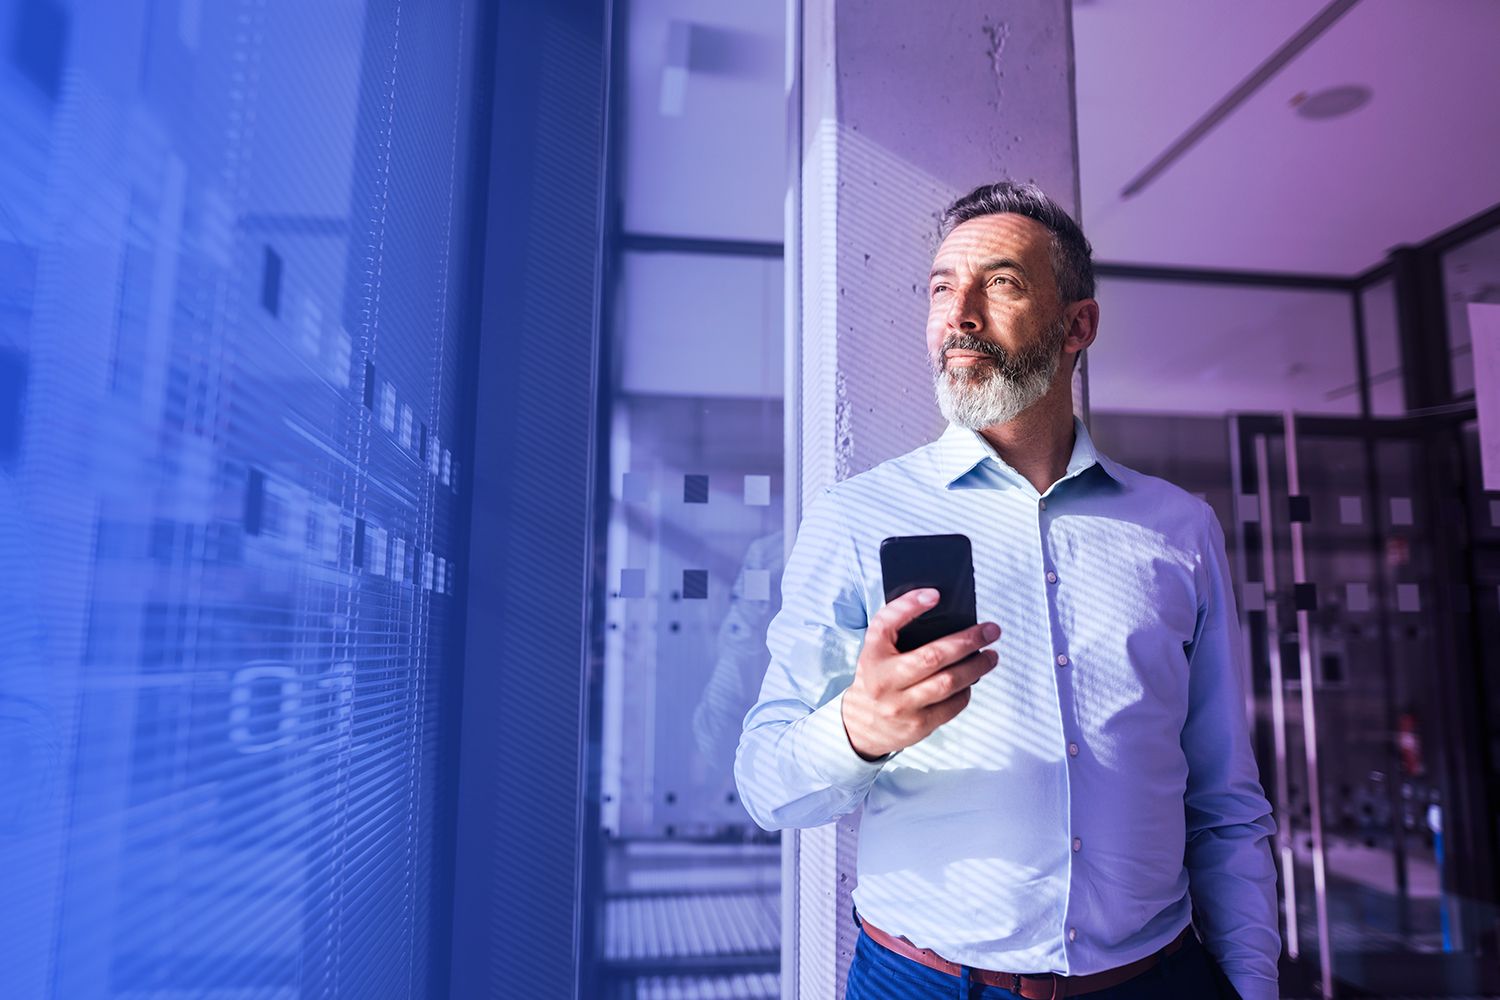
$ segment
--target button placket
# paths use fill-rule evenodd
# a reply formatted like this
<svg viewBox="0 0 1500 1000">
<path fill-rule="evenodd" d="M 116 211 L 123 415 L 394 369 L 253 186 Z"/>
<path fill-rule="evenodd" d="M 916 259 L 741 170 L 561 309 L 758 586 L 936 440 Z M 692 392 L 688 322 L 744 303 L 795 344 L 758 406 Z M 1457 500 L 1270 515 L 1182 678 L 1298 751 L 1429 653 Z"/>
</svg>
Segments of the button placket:
<svg viewBox="0 0 1500 1000">
<path fill-rule="evenodd" d="M 1052 613 L 1054 633 L 1060 643 L 1062 637 L 1059 632 L 1056 608 L 1057 598 L 1052 589 L 1058 582 L 1058 573 L 1053 569 L 1047 568 L 1047 564 L 1053 563 L 1052 554 L 1048 551 L 1047 538 L 1048 534 L 1046 522 L 1040 524 L 1042 539 L 1042 552 L 1045 578 L 1047 585 L 1046 601 Z M 1059 695 L 1064 701 L 1064 707 L 1070 697 L 1071 687 L 1066 678 L 1059 678 Z M 1068 667 L 1072 661 L 1066 653 L 1056 652 L 1055 661 L 1059 669 Z M 1067 745 L 1067 752 L 1070 759 L 1078 757 L 1080 750 L 1078 742 L 1070 741 Z M 1081 853 L 1082 839 L 1074 836 L 1070 842 L 1071 853 Z M 1075 926 L 1066 928 L 1067 941 L 1076 941 L 1078 932 Z M 1038 501 L 1039 510 L 1047 510 L 1047 500 L 1041 497 Z"/>
</svg>

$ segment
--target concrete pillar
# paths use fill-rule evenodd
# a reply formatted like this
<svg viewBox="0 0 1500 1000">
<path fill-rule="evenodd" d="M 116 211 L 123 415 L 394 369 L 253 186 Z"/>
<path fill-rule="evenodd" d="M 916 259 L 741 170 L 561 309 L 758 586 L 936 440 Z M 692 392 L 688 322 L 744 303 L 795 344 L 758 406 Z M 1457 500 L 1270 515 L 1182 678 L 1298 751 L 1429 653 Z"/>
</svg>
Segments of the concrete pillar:
<svg viewBox="0 0 1500 1000">
<path fill-rule="evenodd" d="M 805 502 L 825 487 L 935 438 L 945 426 L 933 400 L 924 343 L 926 281 L 942 207 L 977 184 L 1008 178 L 1034 181 L 1077 216 L 1078 205 L 1070 8 L 1068 0 L 947 0 L 939 5 L 896 0 L 789 0 L 792 199 L 788 203 L 788 495 Z M 825 828 L 784 833 L 783 997 L 806 1000 L 840 997 L 855 938 L 849 900 L 856 878 L 857 813 Z M 1085 417 L 1086 359 L 1074 379 L 1075 409 Z M 800 516 L 800 504 L 788 503 L 789 539 Z"/>
</svg>

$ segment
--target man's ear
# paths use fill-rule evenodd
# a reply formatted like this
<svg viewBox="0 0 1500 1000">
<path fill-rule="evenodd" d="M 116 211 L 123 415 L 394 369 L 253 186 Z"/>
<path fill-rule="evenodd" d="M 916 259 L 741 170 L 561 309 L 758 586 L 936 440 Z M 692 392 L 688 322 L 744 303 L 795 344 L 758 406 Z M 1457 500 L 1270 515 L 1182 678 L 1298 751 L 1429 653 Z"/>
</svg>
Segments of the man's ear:
<svg viewBox="0 0 1500 1000">
<path fill-rule="evenodd" d="M 1074 351 L 1071 372 L 1076 370 L 1082 351 L 1090 345 L 1096 337 L 1099 314 L 1098 303 L 1091 298 L 1068 304 L 1064 314 L 1068 327 L 1064 343 L 1066 347 L 1078 346 Z"/>
<path fill-rule="evenodd" d="M 1065 342 L 1077 346 L 1081 350 L 1091 345 L 1096 338 L 1100 312 L 1097 301 L 1091 298 L 1070 304 L 1067 308 L 1071 315 Z"/>
</svg>

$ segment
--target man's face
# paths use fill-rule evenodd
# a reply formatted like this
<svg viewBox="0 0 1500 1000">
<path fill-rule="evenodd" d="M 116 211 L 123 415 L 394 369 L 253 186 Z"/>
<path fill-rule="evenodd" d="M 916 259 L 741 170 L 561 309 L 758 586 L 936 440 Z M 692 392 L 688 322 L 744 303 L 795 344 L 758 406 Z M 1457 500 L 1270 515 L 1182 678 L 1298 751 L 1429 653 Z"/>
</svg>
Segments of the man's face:
<svg viewBox="0 0 1500 1000">
<path fill-rule="evenodd" d="M 980 216 L 958 225 L 937 249 L 930 278 L 927 344 L 937 400 L 946 420 L 975 429 L 1008 422 L 1047 393 L 1058 371 L 1069 320 L 1061 303 L 1050 253 L 1050 232 L 1037 221 L 1015 213 Z"/>
</svg>

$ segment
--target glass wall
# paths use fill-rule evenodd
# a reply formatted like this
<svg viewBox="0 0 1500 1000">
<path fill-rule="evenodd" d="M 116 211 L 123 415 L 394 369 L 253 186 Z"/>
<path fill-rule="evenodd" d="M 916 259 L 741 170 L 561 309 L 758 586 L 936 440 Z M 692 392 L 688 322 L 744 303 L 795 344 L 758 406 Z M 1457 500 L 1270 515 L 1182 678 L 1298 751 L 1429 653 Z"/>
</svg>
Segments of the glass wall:
<svg viewBox="0 0 1500 1000">
<path fill-rule="evenodd" d="M 1346 291 L 1104 277 L 1098 282 L 1097 297 L 1102 307 L 1098 338 L 1090 348 L 1090 411 L 1101 413 L 1124 411 L 1223 415 L 1235 411 L 1299 412 L 1358 415 L 1360 407 L 1352 299 Z"/>
<path fill-rule="evenodd" d="M 1096 290 L 1101 310 L 1098 338 L 1088 351 L 1090 427 L 1102 450 L 1124 464 L 1165 478 L 1211 502 L 1224 524 L 1233 524 L 1234 505 L 1230 464 L 1230 415 L 1238 412 L 1360 414 L 1360 403 L 1353 302 L 1349 293 L 1338 290 L 1102 277 Z"/>
<path fill-rule="evenodd" d="M 778 4 L 706 7 L 686 0 L 638 0 L 628 5 L 620 32 L 615 196 L 620 220 L 608 291 L 609 415 L 605 631 L 599 744 L 591 748 L 599 767 L 600 829 L 592 832 L 603 883 L 594 887 L 598 981 L 610 997 L 779 996 L 780 836 L 759 830 L 738 801 L 732 770 L 743 717 L 756 699 L 767 663 L 765 630 L 778 608 L 783 546 L 783 316 L 782 209 L 785 187 L 784 11 Z"/>
<path fill-rule="evenodd" d="M 1484 674 L 1497 590 L 1489 543 L 1500 507 L 1480 489 L 1472 414 L 1451 406 L 1422 416 L 1407 416 L 1394 283 L 1386 277 L 1354 291 L 1107 278 L 1100 282 L 1101 333 L 1090 353 L 1091 428 L 1103 451 L 1129 466 L 1164 478 L 1209 501 L 1223 526 L 1235 571 L 1261 776 L 1281 827 L 1276 840 L 1287 969 L 1282 988 L 1298 995 L 1314 989 L 1325 961 L 1334 981 L 1369 995 L 1405 995 L 1439 980 L 1447 995 L 1482 992 L 1484 956 L 1498 924 L 1490 886 L 1494 766 L 1486 763 L 1496 718 Z M 1444 257 L 1455 380 L 1468 365 L 1467 303 L 1490 297 L 1485 236 Z M 1370 412 L 1362 415 L 1353 296 L 1359 296 Z"/>
<path fill-rule="evenodd" d="M 1388 277 L 1370 283 L 1360 290 L 1360 295 L 1372 416 L 1399 416 L 1406 412 L 1405 397 L 1396 305 L 1395 282 Z"/>
<path fill-rule="evenodd" d="M 1493 229 L 1445 253 L 1442 258 L 1443 284 L 1448 306 L 1448 330 L 1453 391 L 1458 396 L 1475 390 L 1474 367 L 1468 312 L 1469 303 L 1500 303 L 1500 229 Z"/>
<path fill-rule="evenodd" d="M 7 899 L 0 911 L 0 996 L 22 998 L 424 996 L 433 967 L 444 963 L 449 799 L 439 765 L 449 733 L 439 706 L 457 668 L 447 632 L 458 582 L 455 512 L 466 469 L 453 448 L 460 435 L 462 257 L 474 4 L 402 5 L 392 0 L 201 2 L 2 0 L 0 15 L 0 638 L 0 863 Z"/>
</svg>

